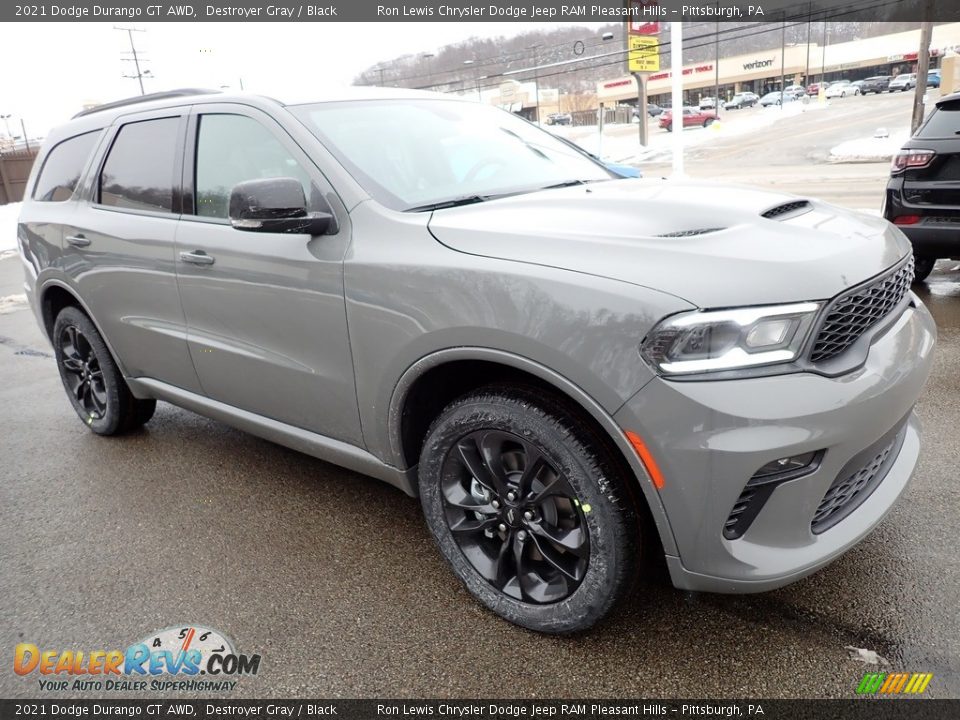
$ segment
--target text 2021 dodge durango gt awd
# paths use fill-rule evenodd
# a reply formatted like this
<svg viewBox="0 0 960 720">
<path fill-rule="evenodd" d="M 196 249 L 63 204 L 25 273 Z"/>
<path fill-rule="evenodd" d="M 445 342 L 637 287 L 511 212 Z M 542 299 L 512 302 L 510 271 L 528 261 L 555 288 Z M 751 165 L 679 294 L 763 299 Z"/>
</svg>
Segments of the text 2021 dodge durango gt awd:
<svg viewBox="0 0 960 720">
<path fill-rule="evenodd" d="M 395 485 L 420 500 L 427 525 L 453 571 L 479 601 L 513 623 L 552 634 L 584 629 L 603 617 L 644 569 L 647 555 L 662 552 L 675 586 L 698 591 L 751 592 L 781 587 L 824 566 L 872 531 L 903 492 L 918 459 L 920 430 L 912 410 L 930 371 L 936 332 L 931 316 L 910 289 L 914 266 L 909 242 L 891 223 L 810 200 L 742 188 L 616 178 L 600 164 L 518 117 L 473 102 L 425 93 L 353 89 L 321 102 L 287 103 L 255 96 L 177 90 L 84 111 L 49 136 L 34 167 L 17 230 L 29 298 L 54 352 L 68 398 L 85 425 L 99 435 L 117 435 L 147 423 L 161 399 Z"/>
</svg>

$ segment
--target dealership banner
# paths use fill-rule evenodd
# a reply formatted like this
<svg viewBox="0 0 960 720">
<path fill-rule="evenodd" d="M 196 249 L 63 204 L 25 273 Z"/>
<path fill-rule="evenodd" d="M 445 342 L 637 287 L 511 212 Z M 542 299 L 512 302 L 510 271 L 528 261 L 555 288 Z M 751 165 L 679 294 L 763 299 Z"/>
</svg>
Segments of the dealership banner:
<svg viewBox="0 0 960 720">
<path fill-rule="evenodd" d="M 608 720 L 612 718 L 761 718 L 768 720 L 936 720 L 960 717 L 960 700 L 879 701 L 875 700 L 668 700 L 322 700 L 97 700 L 0 700 L 0 718 L 58 719 L 63 718 L 187 718 L 199 720 L 230 718 L 340 718 L 344 720 L 379 720 L 419 718 L 423 720 Z"/>
<path fill-rule="evenodd" d="M 310 3 L 281 0 L 277 3 L 249 0 L 216 0 L 181 2 L 165 0 L 103 0 L 99 2 L 66 0 L 59 2 L 25 2 L 3 3 L 0 7 L 0 21 L 275 21 L 279 22 L 396 21 L 604 21 L 608 22 L 713 21 L 798 21 L 802 20 L 863 21 L 960 20 L 960 3 L 923 0 L 813 0 L 807 3 L 788 0 L 711 1 L 707 0 L 639 0 L 627 4 L 620 0 L 594 0 L 582 3 L 557 0 L 414 0 L 399 2 L 388 0 L 316 0 Z"/>
</svg>

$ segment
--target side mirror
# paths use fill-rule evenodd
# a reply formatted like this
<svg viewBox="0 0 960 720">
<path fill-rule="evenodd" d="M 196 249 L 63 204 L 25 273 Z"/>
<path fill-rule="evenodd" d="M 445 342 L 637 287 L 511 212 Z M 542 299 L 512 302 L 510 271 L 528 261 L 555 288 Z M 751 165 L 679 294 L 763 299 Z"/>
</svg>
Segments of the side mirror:
<svg viewBox="0 0 960 720">
<path fill-rule="evenodd" d="M 239 230 L 257 232 L 321 235 L 327 232 L 333 223 L 333 214 L 320 212 L 308 213 L 303 187 L 295 178 L 284 177 L 250 180 L 237 184 L 231 191 L 229 206 L 229 215 L 232 227 Z"/>
</svg>

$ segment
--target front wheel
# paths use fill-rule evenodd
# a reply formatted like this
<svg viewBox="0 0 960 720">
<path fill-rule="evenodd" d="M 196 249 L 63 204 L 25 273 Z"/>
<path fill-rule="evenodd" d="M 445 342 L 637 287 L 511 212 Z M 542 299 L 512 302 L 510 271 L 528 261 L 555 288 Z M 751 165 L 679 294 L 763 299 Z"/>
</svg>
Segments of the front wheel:
<svg viewBox="0 0 960 720">
<path fill-rule="evenodd" d="M 508 621 L 536 631 L 559 634 L 584 630 L 600 620 L 628 590 L 635 575 L 639 546 L 636 517 L 625 484 L 590 431 L 565 411 L 526 389 L 506 387 L 478 391 L 450 404 L 434 422 L 424 443 L 419 464 L 421 501 L 427 524 L 445 558 L 469 592 L 485 606 Z"/>
<path fill-rule="evenodd" d="M 148 422 L 155 410 L 156 400 L 143 400 L 134 398 L 100 334 L 88 316 L 76 307 L 67 307 L 60 312 L 55 320 L 52 340 L 59 372 L 69 400 L 80 418 L 93 432 L 102 435 L 113 435 L 131 430 Z"/>
<path fill-rule="evenodd" d="M 714 119 L 709 118 L 704 120 L 703 127 L 706 128 L 713 124 L 714 120 Z"/>
<path fill-rule="evenodd" d="M 665 126 L 665 130 L 668 132 L 672 132 L 672 124 L 669 124 Z"/>
<path fill-rule="evenodd" d="M 930 275 L 938 259 L 934 258 L 914 255 L 914 282 L 922 282 Z"/>
</svg>

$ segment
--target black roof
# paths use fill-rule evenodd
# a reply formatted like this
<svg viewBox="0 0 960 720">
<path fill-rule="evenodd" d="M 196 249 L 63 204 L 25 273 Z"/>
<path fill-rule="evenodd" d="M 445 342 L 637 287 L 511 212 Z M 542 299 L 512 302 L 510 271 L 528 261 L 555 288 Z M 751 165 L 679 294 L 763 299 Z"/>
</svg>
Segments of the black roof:
<svg viewBox="0 0 960 720">
<path fill-rule="evenodd" d="M 221 92 L 216 90 L 193 88 L 182 88 L 173 90 L 142 95 L 98 105 L 92 108 L 84 110 L 74 115 L 73 119 L 97 113 L 103 111 L 129 106 L 152 101 L 201 95 L 215 94 Z"/>
</svg>

